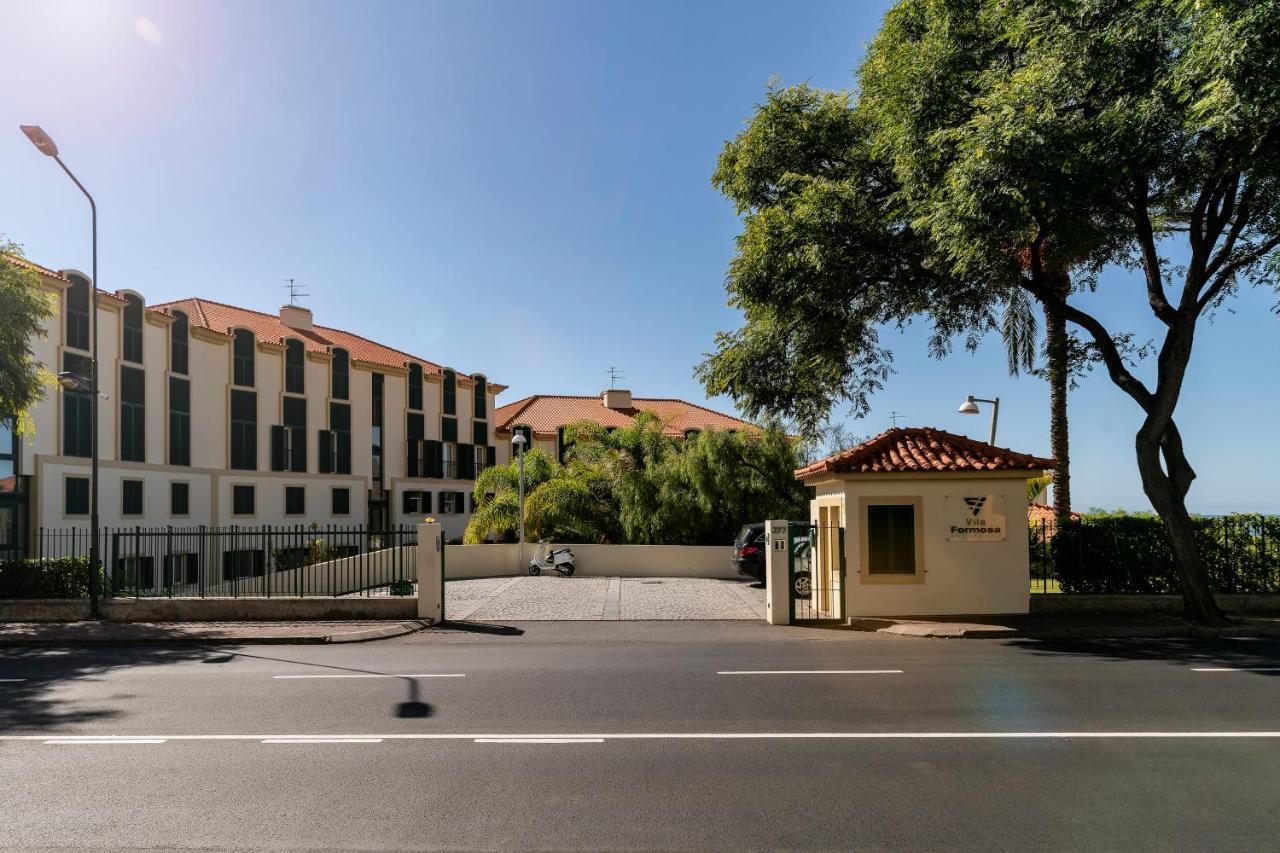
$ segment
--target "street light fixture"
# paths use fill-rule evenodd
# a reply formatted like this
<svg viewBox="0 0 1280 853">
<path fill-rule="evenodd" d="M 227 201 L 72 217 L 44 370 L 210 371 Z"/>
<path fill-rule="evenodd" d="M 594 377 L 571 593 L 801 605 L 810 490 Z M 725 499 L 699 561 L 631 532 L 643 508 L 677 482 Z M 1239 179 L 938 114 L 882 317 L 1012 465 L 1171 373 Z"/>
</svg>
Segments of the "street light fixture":
<svg viewBox="0 0 1280 853">
<path fill-rule="evenodd" d="M 523 461 L 526 438 L 522 432 L 517 431 L 512 438 L 512 444 L 518 459 L 518 526 L 519 534 L 517 551 L 518 555 L 517 571 L 518 575 L 523 569 L 523 548 L 525 537 L 524 499 L 524 487 L 525 489 Z"/>
<path fill-rule="evenodd" d="M 1000 403 L 999 396 L 992 399 L 976 398 L 972 395 L 968 395 L 957 411 L 962 414 L 975 415 L 981 413 L 977 403 L 987 403 L 993 406 L 992 412 L 989 443 L 995 445 L 997 423 Z"/>
<path fill-rule="evenodd" d="M 87 199 L 91 210 L 92 260 L 92 279 L 89 284 L 89 305 L 91 317 L 91 343 L 90 376 L 86 377 L 70 374 L 59 374 L 59 383 L 66 389 L 90 393 L 91 420 L 90 533 L 89 557 L 90 569 L 89 586 L 91 618 L 99 618 L 99 522 L 98 383 L 98 316 L 96 295 L 98 285 L 97 252 L 97 219 L 96 204 L 92 196 L 61 159 L 56 143 L 41 127 L 34 125 L 21 125 L 20 130 L 42 154 L 53 158 Z"/>
</svg>

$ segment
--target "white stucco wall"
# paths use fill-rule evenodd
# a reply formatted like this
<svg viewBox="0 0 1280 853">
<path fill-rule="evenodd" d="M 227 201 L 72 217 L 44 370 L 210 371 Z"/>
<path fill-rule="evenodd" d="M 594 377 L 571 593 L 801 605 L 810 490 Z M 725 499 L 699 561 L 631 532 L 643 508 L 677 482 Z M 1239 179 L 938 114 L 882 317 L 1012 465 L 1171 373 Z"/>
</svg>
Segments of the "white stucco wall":
<svg viewBox="0 0 1280 853">
<path fill-rule="evenodd" d="M 811 502 L 811 521 L 817 522 L 819 505 L 842 504 L 845 530 L 846 581 L 845 586 L 846 612 L 848 616 L 905 616 L 1027 613 L 1029 605 L 1029 569 L 1025 479 L 1027 472 L 1011 476 L 915 478 L 909 475 L 887 474 L 818 484 L 817 497 Z M 863 521 L 859 501 L 860 497 L 914 497 L 921 498 L 923 535 L 922 582 L 887 583 L 868 575 L 862 562 Z M 945 496 L 1002 494 L 1006 509 L 1006 539 L 992 542 L 956 542 L 946 540 L 950 520 L 945 509 Z"/>
<path fill-rule="evenodd" d="M 575 576 L 666 577 L 739 578 L 731 564 L 732 546 L 612 545 L 569 543 L 553 543 L 556 548 L 571 547 L 575 558 Z M 446 576 L 451 579 L 525 574 L 528 562 L 537 554 L 538 543 L 526 543 L 522 562 L 518 557 L 516 544 L 450 545 L 446 551 Z"/>
</svg>

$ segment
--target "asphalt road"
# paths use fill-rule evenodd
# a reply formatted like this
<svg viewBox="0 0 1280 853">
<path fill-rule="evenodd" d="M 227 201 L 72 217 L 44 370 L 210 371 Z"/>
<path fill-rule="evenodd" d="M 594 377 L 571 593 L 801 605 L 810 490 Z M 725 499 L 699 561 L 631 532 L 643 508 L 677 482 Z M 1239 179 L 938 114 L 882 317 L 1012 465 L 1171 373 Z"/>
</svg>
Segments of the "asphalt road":
<svg viewBox="0 0 1280 853">
<path fill-rule="evenodd" d="M 1263 640 L 1088 642 L 931 641 L 741 624 L 543 624 L 496 634 L 454 632 L 349 646 L 0 651 L 0 847 L 263 849 L 715 849 L 1274 850 L 1280 824 L 1280 644 Z"/>
</svg>

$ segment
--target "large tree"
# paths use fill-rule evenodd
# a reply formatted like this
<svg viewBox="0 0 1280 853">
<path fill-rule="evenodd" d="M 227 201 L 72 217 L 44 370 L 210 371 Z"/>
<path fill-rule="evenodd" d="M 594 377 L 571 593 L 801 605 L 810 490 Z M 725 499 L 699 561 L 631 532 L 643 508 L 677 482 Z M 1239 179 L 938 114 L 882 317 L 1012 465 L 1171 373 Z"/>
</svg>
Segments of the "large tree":
<svg viewBox="0 0 1280 853">
<path fill-rule="evenodd" d="M 29 409 L 43 398 L 46 388 L 52 384 L 52 375 L 41 366 L 32 349 L 32 341 L 44 335 L 44 323 L 53 313 L 53 298 L 42 288 L 38 275 L 21 261 L 22 255 L 21 247 L 0 236 L 0 417 L 15 417 L 20 432 L 30 429 Z"/>
<path fill-rule="evenodd" d="M 860 95 L 854 111 L 864 120 L 874 157 L 889 165 L 893 187 L 888 222 L 905 223 L 927 245 L 932 268 L 962 282 L 978 278 L 1004 299 L 1016 288 L 1081 329 L 1115 383 L 1141 410 L 1134 448 L 1144 490 L 1164 522 L 1181 579 L 1187 616 L 1205 622 L 1221 621 L 1196 544 L 1185 498 L 1195 476 L 1174 418 L 1200 321 L 1245 284 L 1275 285 L 1280 201 L 1280 33 L 1280 4 L 1206 0 L 907 0 L 890 11 L 860 71 Z M 1145 381 L 1123 355 L 1125 336 L 1083 306 L 1080 294 L 1099 288 L 1104 268 L 1118 299 L 1126 286 L 1117 269 L 1133 270 L 1137 293 L 1164 329 L 1156 363 Z M 813 411 L 840 395 L 840 382 L 828 382 L 803 405 Z M 849 351 L 839 381 L 859 373 L 861 352 Z M 722 350 L 712 361 L 721 368 L 733 359 Z M 1074 288 L 1061 280 L 1067 269 L 1078 282 Z M 786 366 L 803 371 L 805 363 L 786 359 Z M 753 383 L 736 383 L 741 390 L 754 394 Z"/>
</svg>

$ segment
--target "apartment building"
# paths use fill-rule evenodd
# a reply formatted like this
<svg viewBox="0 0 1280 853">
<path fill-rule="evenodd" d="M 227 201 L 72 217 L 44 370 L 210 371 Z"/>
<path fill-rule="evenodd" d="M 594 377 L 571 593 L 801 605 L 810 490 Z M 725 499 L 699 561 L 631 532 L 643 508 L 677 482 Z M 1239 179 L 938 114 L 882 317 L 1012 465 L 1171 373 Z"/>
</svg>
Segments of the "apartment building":
<svg viewBox="0 0 1280 853">
<path fill-rule="evenodd" d="M 149 306 L 137 291 L 96 292 L 90 305 L 91 282 L 81 272 L 33 267 L 58 304 L 44 339 L 32 342 L 38 358 L 51 371 L 89 375 L 90 309 L 98 312 L 100 520 L 103 526 L 189 526 L 399 525 L 434 516 L 451 536 L 461 536 L 473 507 L 472 486 L 477 473 L 495 462 L 495 396 L 505 389 L 480 374 L 466 374 L 349 332 L 316 324 L 309 309 L 292 304 L 270 314 L 196 297 Z M 0 548 L 21 549 L 40 528 L 86 528 L 89 520 L 90 394 L 58 388 L 33 409 L 34 434 L 17 438 L 7 426 L 0 434 Z"/>
</svg>

